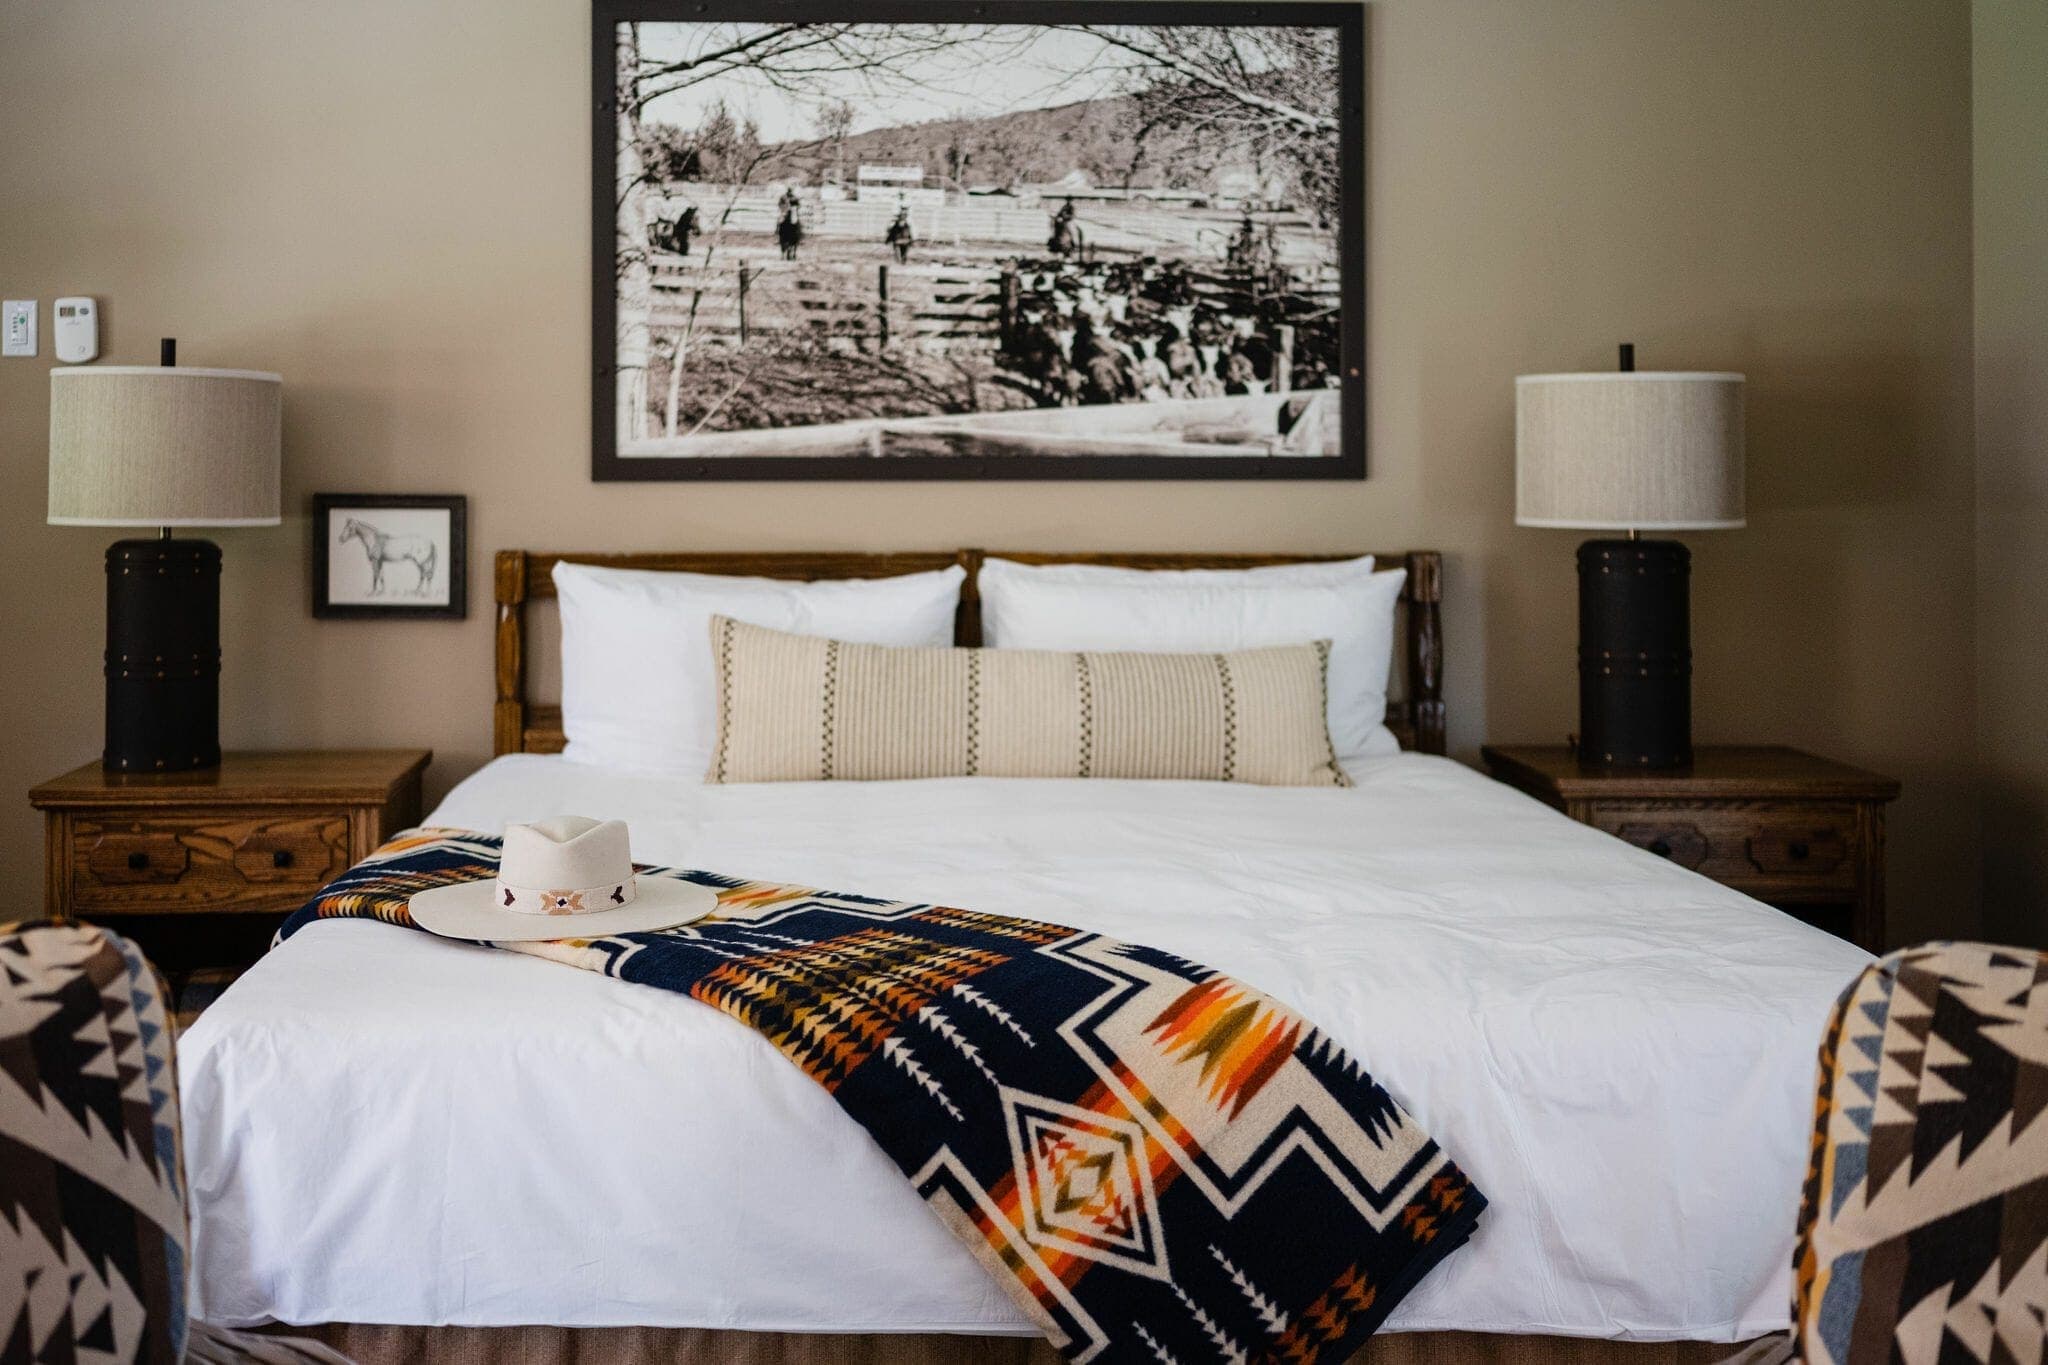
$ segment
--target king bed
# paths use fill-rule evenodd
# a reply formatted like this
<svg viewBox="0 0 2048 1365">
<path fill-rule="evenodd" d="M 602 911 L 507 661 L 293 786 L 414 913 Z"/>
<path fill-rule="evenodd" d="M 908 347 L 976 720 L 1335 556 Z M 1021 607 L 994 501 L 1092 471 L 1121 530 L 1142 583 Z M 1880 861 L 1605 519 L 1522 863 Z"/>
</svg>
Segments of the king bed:
<svg viewBox="0 0 2048 1365">
<path fill-rule="evenodd" d="M 1787 1324 L 1792 1224 L 1806 1163 L 1816 1045 L 1831 1002 L 1868 956 L 1772 909 L 1562 816 L 1443 757 L 1437 557 L 1427 552 L 1382 558 L 1406 567 L 1397 626 L 1402 693 L 1386 710 L 1402 751 L 1346 763 L 1350 787 L 1259 787 L 1226 782 L 987 778 L 709 785 L 684 775 L 616 770 L 564 756 L 561 712 L 534 699 L 554 562 L 799 580 L 880 577 L 961 564 L 957 642 L 979 642 L 979 556 L 499 555 L 496 758 L 453 790 L 426 823 L 485 832 L 567 812 L 628 821 L 637 860 L 1074 925 L 1207 964 L 1281 999 L 1335 1037 L 1452 1153 L 1490 1201 L 1476 1234 L 1404 1298 L 1363 1359 L 1711 1359 Z M 364 1356 L 477 1358 L 801 1359 L 813 1343 L 845 1359 L 1022 1359 L 1034 1327 L 832 1099 L 751 1030 L 695 1001 L 526 957 L 354 918 L 310 923 L 260 961 L 193 1025 L 179 1053 L 194 1220 L 195 1313 L 215 1323 L 318 1325 Z M 1240 569 L 1293 557 L 1096 557 L 1131 568 Z"/>
</svg>

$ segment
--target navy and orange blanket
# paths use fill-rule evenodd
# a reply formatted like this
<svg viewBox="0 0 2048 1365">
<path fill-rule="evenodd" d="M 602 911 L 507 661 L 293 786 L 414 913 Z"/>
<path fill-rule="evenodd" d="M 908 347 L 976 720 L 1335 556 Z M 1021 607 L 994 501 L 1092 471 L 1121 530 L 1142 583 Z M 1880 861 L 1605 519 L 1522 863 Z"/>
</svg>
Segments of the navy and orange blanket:
<svg viewBox="0 0 2048 1365">
<path fill-rule="evenodd" d="M 591 940 L 501 946 L 696 998 L 758 1031 L 833 1096 L 911 1179 L 921 1196 L 1072 1361 L 1344 1361 L 1432 1266 L 1467 1240 L 1486 1201 L 1449 1157 L 1341 1047 L 1273 999 L 1175 955 L 1048 923 L 667 869 L 641 870 L 710 886 L 720 897 L 714 916 L 676 929 Z M 318 918 L 362 917 L 408 926 L 406 899 L 421 889 L 495 876 L 499 840 L 456 830 L 404 834 L 332 883 L 284 924 L 280 939 Z"/>
</svg>

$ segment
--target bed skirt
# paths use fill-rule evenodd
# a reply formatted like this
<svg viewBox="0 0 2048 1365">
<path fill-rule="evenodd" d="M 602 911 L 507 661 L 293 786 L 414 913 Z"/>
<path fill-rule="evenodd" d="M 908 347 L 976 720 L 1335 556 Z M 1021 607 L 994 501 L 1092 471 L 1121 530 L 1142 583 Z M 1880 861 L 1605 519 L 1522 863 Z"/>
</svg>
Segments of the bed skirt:
<svg viewBox="0 0 2048 1365">
<path fill-rule="evenodd" d="M 678 1328 L 440 1327 L 326 1324 L 272 1330 L 322 1341 L 364 1365 L 573 1365 L 905 1365 L 1061 1365 L 1061 1357 L 1043 1339 L 932 1334 L 876 1335 L 743 1332 Z M 1352 1360 L 1352 1365 L 1720 1365 L 1724 1362 L 1757 1365 L 1786 1358 L 1776 1338 L 1740 1344 L 1685 1342 L 1622 1342 L 1550 1336 L 1450 1332 L 1394 1333 L 1373 1337 Z"/>
</svg>

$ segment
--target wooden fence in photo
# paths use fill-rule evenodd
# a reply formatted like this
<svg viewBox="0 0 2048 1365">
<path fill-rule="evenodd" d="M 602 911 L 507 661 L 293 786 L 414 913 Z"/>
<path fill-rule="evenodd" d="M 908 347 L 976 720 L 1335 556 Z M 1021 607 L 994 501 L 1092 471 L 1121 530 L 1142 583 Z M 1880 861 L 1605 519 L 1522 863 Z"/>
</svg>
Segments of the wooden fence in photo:
<svg viewBox="0 0 2048 1365">
<path fill-rule="evenodd" d="M 655 257 L 652 274 L 653 300 L 649 321 L 656 330 L 720 344 L 739 344 L 778 333 L 809 331 L 877 347 L 908 341 L 995 348 L 1010 339 L 1025 286 L 1015 267 L 915 262 L 903 263 L 785 262 L 770 249 L 733 253 L 724 268 L 707 270 L 673 257 Z M 1196 297 L 1227 314 L 1248 313 L 1274 284 L 1246 271 L 1197 272 L 1190 276 Z M 1282 291 L 1321 310 L 1334 311 L 1340 303 L 1339 273 L 1333 266 L 1289 273 Z"/>
<path fill-rule="evenodd" d="M 683 332 L 696 339 L 737 345 L 780 332 L 812 331 L 880 347 L 909 340 L 996 347 L 1004 336 L 1004 272 L 991 267 L 913 263 L 852 264 L 738 260 L 715 272 L 656 261 L 653 280 L 654 300 L 649 322 L 658 331 Z"/>
</svg>

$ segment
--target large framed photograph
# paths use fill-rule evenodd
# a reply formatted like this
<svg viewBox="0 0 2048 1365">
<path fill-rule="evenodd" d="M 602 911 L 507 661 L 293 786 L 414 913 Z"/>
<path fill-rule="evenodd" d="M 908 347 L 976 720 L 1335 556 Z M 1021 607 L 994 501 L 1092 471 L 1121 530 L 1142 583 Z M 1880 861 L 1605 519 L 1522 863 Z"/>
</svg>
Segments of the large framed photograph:
<svg viewBox="0 0 2048 1365">
<path fill-rule="evenodd" d="M 322 618 L 463 618 L 466 614 L 466 497 L 454 495 L 315 494 L 313 501 L 313 615 Z"/>
<path fill-rule="evenodd" d="M 602 480 L 737 478 L 1354 478 L 1364 476 L 1364 11 L 1359 3 L 1128 3 L 1112 0 L 594 0 L 593 477 Z"/>
</svg>

